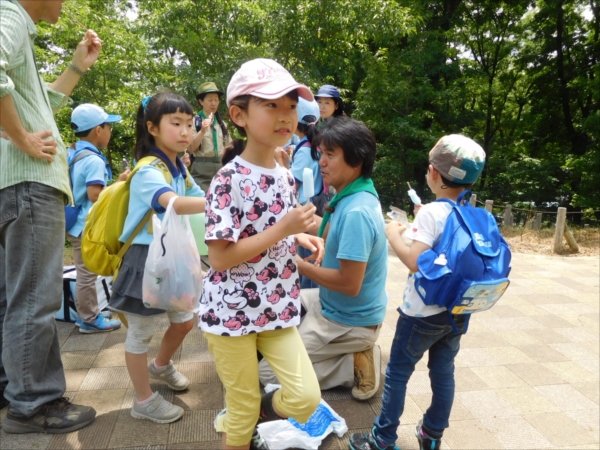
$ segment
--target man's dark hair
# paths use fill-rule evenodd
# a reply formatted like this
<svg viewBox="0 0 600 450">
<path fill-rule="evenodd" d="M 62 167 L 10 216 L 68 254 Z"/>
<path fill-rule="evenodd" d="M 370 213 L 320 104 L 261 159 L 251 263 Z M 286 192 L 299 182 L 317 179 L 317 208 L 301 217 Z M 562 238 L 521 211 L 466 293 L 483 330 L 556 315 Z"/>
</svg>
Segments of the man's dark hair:
<svg viewBox="0 0 600 450">
<path fill-rule="evenodd" d="M 321 129 L 320 134 L 316 139 L 316 145 L 330 149 L 337 147 L 341 148 L 343 152 L 345 162 L 349 165 L 354 168 L 358 167 L 362 165 L 361 174 L 364 178 L 371 178 L 375 160 L 376 152 L 376 141 L 373 134 L 364 123 L 351 118 L 335 117 L 327 121 L 327 124 Z"/>
<path fill-rule="evenodd" d="M 92 131 L 95 127 L 91 128 L 91 129 L 78 132 L 74 133 L 77 138 L 84 138 L 89 136 Z M 78 128 L 78 127 L 75 123 L 71 122 L 70 127 L 74 130 Z M 99 125 L 99 126 L 103 128 L 108 124 L 106 122 Z"/>
</svg>

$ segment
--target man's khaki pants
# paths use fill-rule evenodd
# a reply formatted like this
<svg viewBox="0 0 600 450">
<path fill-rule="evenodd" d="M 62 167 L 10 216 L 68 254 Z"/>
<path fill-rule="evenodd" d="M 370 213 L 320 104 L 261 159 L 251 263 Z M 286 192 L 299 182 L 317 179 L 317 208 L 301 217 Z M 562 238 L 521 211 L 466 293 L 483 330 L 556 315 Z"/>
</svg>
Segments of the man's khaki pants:
<svg viewBox="0 0 600 450">
<path fill-rule="evenodd" d="M 302 340 L 305 346 L 322 390 L 328 389 L 339 386 L 350 388 L 354 385 L 354 353 L 365 351 L 373 347 L 379 335 L 381 326 L 367 327 L 354 327 L 331 321 L 323 316 L 321 312 L 322 307 L 319 297 L 319 289 L 302 289 L 301 294 L 301 302 L 307 312 L 298 328 Z M 277 383 L 277 378 L 264 358 L 259 364 L 259 377 L 262 384 Z"/>
</svg>

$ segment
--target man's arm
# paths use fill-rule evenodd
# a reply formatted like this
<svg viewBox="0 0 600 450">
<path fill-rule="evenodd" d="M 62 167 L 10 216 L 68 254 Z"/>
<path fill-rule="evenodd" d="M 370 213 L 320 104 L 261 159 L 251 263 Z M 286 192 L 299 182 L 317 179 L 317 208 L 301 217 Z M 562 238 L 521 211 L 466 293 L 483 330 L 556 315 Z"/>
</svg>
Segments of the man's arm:
<svg viewBox="0 0 600 450">
<path fill-rule="evenodd" d="M 340 269 L 335 269 L 319 267 L 304 261 L 298 257 L 297 262 L 300 274 L 305 276 L 327 289 L 352 297 L 357 296 L 361 289 L 366 271 L 367 263 L 355 261 L 340 259 Z"/>
<path fill-rule="evenodd" d="M 7 137 L 13 142 L 15 146 L 28 155 L 35 158 L 45 159 L 50 162 L 54 161 L 53 155 L 57 153 L 57 145 L 54 140 L 45 138 L 52 136 L 52 131 L 47 130 L 34 133 L 29 133 L 23 126 L 16 109 L 11 94 L 0 97 L 0 126 L 4 131 Z"/>
<path fill-rule="evenodd" d="M 84 72 L 88 70 L 98 59 L 102 45 L 102 42 L 94 31 L 88 30 L 83 39 L 78 45 L 73 56 L 72 65 L 79 71 Z M 65 95 L 69 96 L 80 79 L 81 75 L 70 66 L 50 85 L 52 89 Z"/>
</svg>

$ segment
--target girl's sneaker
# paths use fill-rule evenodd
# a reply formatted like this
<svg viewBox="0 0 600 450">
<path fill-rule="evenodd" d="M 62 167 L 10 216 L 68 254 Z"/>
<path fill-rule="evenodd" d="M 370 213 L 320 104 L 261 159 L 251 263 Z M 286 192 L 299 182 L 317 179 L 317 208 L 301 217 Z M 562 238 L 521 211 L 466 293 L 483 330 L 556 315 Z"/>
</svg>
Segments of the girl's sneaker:
<svg viewBox="0 0 600 450">
<path fill-rule="evenodd" d="M 159 423 L 170 423 L 175 421 L 182 417 L 185 411 L 182 408 L 167 401 L 156 391 L 144 404 L 139 404 L 137 400 L 134 397 L 134 403 L 131 412 L 131 416 L 138 419 L 144 419 Z"/>
<path fill-rule="evenodd" d="M 148 367 L 149 376 L 152 378 L 165 381 L 170 388 L 175 391 L 184 391 L 189 385 L 189 380 L 175 368 L 171 360 L 166 367 L 159 369 L 154 365 L 155 359 L 152 359 L 149 364 Z"/>
<path fill-rule="evenodd" d="M 417 425 L 415 430 L 415 434 L 419 442 L 420 450 L 439 450 L 441 447 L 441 439 L 434 439 L 430 437 L 422 430 L 423 420 L 421 419 Z"/>
<path fill-rule="evenodd" d="M 100 313 L 92 323 L 81 321 L 79 325 L 79 329 L 80 333 L 87 334 L 103 332 L 107 332 L 115 330 L 121 327 L 121 321 L 117 319 L 113 320 L 108 319 Z"/>
</svg>

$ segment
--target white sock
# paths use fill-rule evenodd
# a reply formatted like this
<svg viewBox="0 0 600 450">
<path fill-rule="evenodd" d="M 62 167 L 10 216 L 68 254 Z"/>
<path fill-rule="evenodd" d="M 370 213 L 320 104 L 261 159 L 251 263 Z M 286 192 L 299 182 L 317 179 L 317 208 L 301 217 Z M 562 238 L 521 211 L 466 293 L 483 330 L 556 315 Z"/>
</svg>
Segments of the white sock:
<svg viewBox="0 0 600 450">
<path fill-rule="evenodd" d="M 136 400 L 139 405 L 144 405 L 150 402 L 150 400 L 156 397 L 157 393 L 153 393 L 151 396 L 146 399 L 142 401 L 138 401 Z"/>
</svg>

